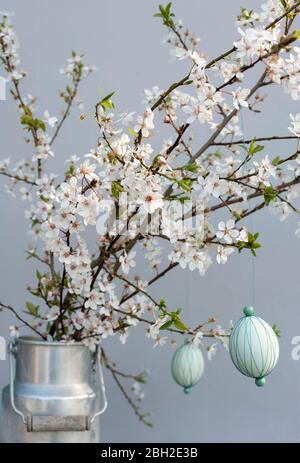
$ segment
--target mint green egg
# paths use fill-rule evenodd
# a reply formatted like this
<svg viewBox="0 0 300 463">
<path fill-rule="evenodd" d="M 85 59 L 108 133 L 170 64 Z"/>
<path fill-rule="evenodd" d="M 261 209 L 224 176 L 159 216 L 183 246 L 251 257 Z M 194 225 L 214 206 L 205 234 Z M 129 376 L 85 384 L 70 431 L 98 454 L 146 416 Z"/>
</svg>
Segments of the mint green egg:
<svg viewBox="0 0 300 463">
<path fill-rule="evenodd" d="M 202 376 L 204 371 L 204 361 L 202 353 L 199 347 L 195 345 L 191 342 L 188 342 L 183 345 L 177 349 L 173 356 L 171 365 L 171 369 L 174 380 L 181 386 L 183 387 L 186 394 L 190 392 L 191 387 L 197 384 Z"/>
<path fill-rule="evenodd" d="M 237 321 L 231 333 L 229 343 L 229 350 L 231 358 L 236 368 L 243 374 L 256 379 L 256 385 L 260 387 L 265 384 L 265 377 L 270 374 L 277 364 L 279 356 L 279 345 L 277 337 L 274 331 L 270 325 L 262 319 L 254 315 L 249 314 L 250 310 L 244 310 L 245 316 Z"/>
</svg>

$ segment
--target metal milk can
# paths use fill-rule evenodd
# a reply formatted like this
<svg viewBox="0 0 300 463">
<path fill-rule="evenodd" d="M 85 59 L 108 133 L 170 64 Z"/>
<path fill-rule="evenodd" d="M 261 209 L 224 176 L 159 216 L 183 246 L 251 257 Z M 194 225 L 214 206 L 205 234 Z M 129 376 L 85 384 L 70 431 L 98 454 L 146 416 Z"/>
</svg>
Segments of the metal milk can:
<svg viewBox="0 0 300 463">
<path fill-rule="evenodd" d="M 97 352 L 97 366 L 93 360 L 93 356 L 88 347 L 81 343 L 57 342 L 49 342 L 30 337 L 20 337 L 16 342 L 9 345 L 10 375 L 10 384 L 3 389 L 0 413 L 0 442 L 5 443 L 100 443 L 100 416 L 107 407 L 107 403 L 101 365 L 100 351 Z M 99 371 L 99 381 L 95 380 L 95 366 Z M 15 375 L 14 374 L 14 356 L 16 360 Z M 102 390 L 102 401 L 99 395 Z"/>
</svg>

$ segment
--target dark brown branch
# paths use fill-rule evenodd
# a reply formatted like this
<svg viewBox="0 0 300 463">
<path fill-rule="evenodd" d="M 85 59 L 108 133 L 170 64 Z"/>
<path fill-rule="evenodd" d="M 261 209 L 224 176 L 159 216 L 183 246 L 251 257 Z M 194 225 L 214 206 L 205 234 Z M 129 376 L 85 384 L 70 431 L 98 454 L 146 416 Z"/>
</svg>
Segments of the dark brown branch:
<svg viewBox="0 0 300 463">
<path fill-rule="evenodd" d="M 236 51 L 236 47 L 232 47 L 232 48 L 225 52 L 220 55 L 212 60 L 206 65 L 206 69 L 208 69 L 212 67 L 218 62 L 222 60 Z"/>
<path fill-rule="evenodd" d="M 133 318 L 141 322 L 149 325 L 153 325 L 156 321 L 151 321 L 142 317 L 138 316 L 139 315 L 129 313 L 121 309 L 114 309 L 114 312 L 116 312 L 121 314 L 127 317 Z M 171 328 L 166 328 L 164 331 L 178 334 L 185 335 L 189 334 L 194 336 L 196 333 L 196 331 L 191 329 L 185 330 L 187 331 L 182 331 L 177 329 Z M 208 331 L 203 333 L 203 336 L 206 337 L 210 338 L 214 337 L 214 335 L 212 331 Z M 204 324 L 200 325 L 204 327 Z"/>
<path fill-rule="evenodd" d="M 249 144 L 253 142 L 253 141 L 258 142 L 268 141 L 281 140 L 295 140 L 299 139 L 299 137 L 286 135 L 288 136 L 279 136 L 259 137 L 254 137 L 251 139 L 233 141 L 225 142 L 215 142 L 211 145 L 216 146 L 227 146 L 236 145 Z"/>
<path fill-rule="evenodd" d="M 181 141 L 183 135 L 189 126 L 189 124 L 184 124 L 183 126 L 178 129 L 175 128 L 176 132 L 177 130 L 178 135 L 176 139 L 172 145 L 167 149 L 166 154 L 168 156 L 172 153 L 174 149 L 178 146 Z"/>
<path fill-rule="evenodd" d="M 3 309 L 5 309 L 11 311 L 17 319 L 27 327 L 35 332 L 37 335 L 45 340 L 47 339 L 47 336 L 39 332 L 34 326 L 30 325 L 27 321 L 22 318 L 14 308 L 9 305 L 4 304 L 0 302 L 0 310 Z"/>
<path fill-rule="evenodd" d="M 186 75 L 186 76 L 179 81 L 172 84 L 158 99 L 151 107 L 152 112 L 153 111 L 158 108 L 168 95 L 176 89 L 181 86 L 188 85 L 191 71 Z"/>
<path fill-rule="evenodd" d="M 37 186 L 37 183 L 28 179 L 25 177 L 19 177 L 18 175 L 14 175 L 4 171 L 0 171 L 0 175 L 2 175 L 15 180 L 18 181 L 22 182 L 35 186 Z"/>
</svg>

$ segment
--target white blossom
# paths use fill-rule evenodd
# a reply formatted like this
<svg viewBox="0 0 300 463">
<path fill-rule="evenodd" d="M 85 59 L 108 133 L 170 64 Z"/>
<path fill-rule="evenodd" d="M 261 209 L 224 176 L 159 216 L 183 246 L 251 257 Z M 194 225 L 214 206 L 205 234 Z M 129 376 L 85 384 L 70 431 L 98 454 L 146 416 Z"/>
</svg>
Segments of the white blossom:
<svg viewBox="0 0 300 463">
<path fill-rule="evenodd" d="M 54 127 L 57 125 L 58 121 L 57 117 L 53 116 L 50 116 L 50 114 L 48 110 L 47 109 L 44 113 L 44 119 L 47 124 L 51 127 L 53 128 Z"/>
<path fill-rule="evenodd" d="M 147 108 L 145 111 L 143 116 L 138 116 L 136 126 L 134 127 L 134 131 L 137 132 L 141 131 L 143 137 L 148 138 L 151 134 L 151 132 L 154 128 L 154 115 L 150 108 Z"/>
<path fill-rule="evenodd" d="M 121 264 L 122 271 L 126 274 L 128 274 L 133 267 L 135 267 L 136 263 L 134 259 L 135 255 L 136 255 L 136 251 L 130 251 L 130 253 L 128 255 L 126 252 L 118 258 Z"/>
<path fill-rule="evenodd" d="M 300 138 L 300 113 L 297 113 L 294 117 L 291 113 L 290 115 L 291 121 L 292 126 L 287 128 L 297 137 Z"/>
<path fill-rule="evenodd" d="M 207 347 L 207 354 L 208 360 L 212 360 L 212 358 L 216 355 L 217 349 L 216 351 L 216 346 L 219 344 L 215 343 Z"/>
<path fill-rule="evenodd" d="M 224 264 L 227 262 L 228 256 L 234 252 L 234 248 L 232 247 L 223 246 L 219 245 L 217 249 L 217 254 L 216 259 L 219 265 L 220 264 Z"/>
<path fill-rule="evenodd" d="M 248 107 L 248 104 L 247 99 L 250 93 L 250 89 L 242 89 L 240 86 L 238 89 L 232 92 L 233 100 L 233 104 L 236 109 L 239 110 L 240 107 Z"/>
<path fill-rule="evenodd" d="M 236 241 L 239 236 L 239 232 L 235 227 L 235 222 L 233 219 L 229 219 L 226 223 L 223 221 L 219 222 L 218 226 L 218 230 L 216 233 L 217 238 L 221 240 L 224 240 L 226 244 L 231 244 L 235 241 Z"/>
<path fill-rule="evenodd" d="M 10 325 L 9 328 L 10 332 L 10 336 L 14 338 L 18 338 L 20 334 L 20 329 L 19 327 L 14 325 Z"/>
</svg>

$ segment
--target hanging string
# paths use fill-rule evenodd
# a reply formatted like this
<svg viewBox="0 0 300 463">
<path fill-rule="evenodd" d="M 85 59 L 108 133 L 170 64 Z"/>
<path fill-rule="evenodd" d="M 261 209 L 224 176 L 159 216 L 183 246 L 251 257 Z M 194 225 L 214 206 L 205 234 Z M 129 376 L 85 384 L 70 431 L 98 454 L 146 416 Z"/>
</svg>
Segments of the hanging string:
<svg viewBox="0 0 300 463">
<path fill-rule="evenodd" d="M 251 253 L 252 267 L 252 304 L 255 308 L 256 301 L 255 299 L 256 291 L 256 287 L 255 268 L 255 255 L 254 257 Z M 252 232 L 254 232 L 254 223 L 253 216 L 251 213 L 250 218 L 251 233 Z"/>
<path fill-rule="evenodd" d="M 186 308 L 185 313 L 186 311 L 188 324 L 189 326 L 191 322 L 190 317 L 190 303 L 189 286 L 190 288 L 189 281 L 189 276 L 190 270 L 187 268 L 185 271 L 186 276 L 185 279 L 185 302 Z"/>
<path fill-rule="evenodd" d="M 255 265 L 255 256 L 251 254 L 251 282 L 252 304 L 255 308 L 256 300 L 256 286 Z M 246 136 L 244 128 L 243 117 L 243 108 L 240 108 L 240 121 L 241 125 L 242 139 L 246 140 Z M 250 214 L 249 216 L 251 231 L 253 234 L 254 230 L 254 223 L 253 214 Z M 247 152 L 248 148 L 246 145 L 241 145 Z"/>
</svg>

